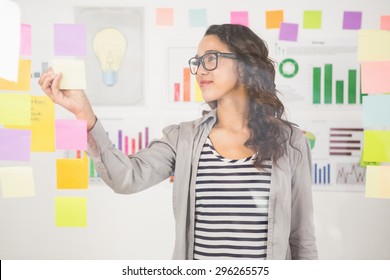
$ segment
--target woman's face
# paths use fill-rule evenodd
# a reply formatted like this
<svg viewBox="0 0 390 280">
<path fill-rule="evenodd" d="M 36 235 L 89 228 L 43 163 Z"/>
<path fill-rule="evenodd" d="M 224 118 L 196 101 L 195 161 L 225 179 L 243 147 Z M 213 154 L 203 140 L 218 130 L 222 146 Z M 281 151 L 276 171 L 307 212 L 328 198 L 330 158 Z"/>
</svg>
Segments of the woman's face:
<svg viewBox="0 0 390 280">
<path fill-rule="evenodd" d="M 204 68 L 203 65 L 199 65 L 196 77 L 205 101 L 208 102 L 219 100 L 219 101 L 226 97 L 231 95 L 240 88 L 236 68 L 236 59 L 219 56 L 218 58 L 218 65 L 216 69 L 209 71 Z M 214 52 L 231 53 L 227 46 L 215 35 L 206 35 L 201 40 L 198 47 L 197 56 L 200 57 L 207 53 Z"/>
</svg>

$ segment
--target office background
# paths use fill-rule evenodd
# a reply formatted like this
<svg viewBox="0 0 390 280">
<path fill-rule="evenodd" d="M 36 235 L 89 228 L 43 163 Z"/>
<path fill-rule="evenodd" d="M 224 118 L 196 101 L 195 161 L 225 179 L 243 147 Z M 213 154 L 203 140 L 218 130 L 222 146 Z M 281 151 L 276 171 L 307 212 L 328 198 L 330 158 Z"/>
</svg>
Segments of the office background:
<svg viewBox="0 0 390 280">
<path fill-rule="evenodd" d="M 314 213 L 320 259 L 390 259 L 390 199 L 365 198 L 365 169 L 359 166 L 362 152 L 363 122 L 359 74 L 358 43 L 360 29 L 375 30 L 380 28 L 381 17 L 390 15 L 390 6 L 387 0 L 359 1 L 259 0 L 197 1 L 162 0 L 158 1 L 124 0 L 39 1 L 17 0 L 22 12 L 22 23 L 31 25 L 31 54 L 24 57 L 31 60 L 31 84 L 28 94 L 43 95 L 37 83 L 39 75 L 56 58 L 65 57 L 56 51 L 55 40 L 58 35 L 53 26 L 63 24 L 86 25 L 86 53 L 72 56 L 86 61 L 87 93 L 90 97 L 97 115 L 101 119 L 114 143 L 128 152 L 144 147 L 146 142 L 161 135 L 161 129 L 167 125 L 197 118 L 205 107 L 193 80 L 186 71 L 187 60 L 196 53 L 196 48 L 208 25 L 235 22 L 248 25 L 269 44 L 270 55 L 277 63 L 276 83 L 286 107 L 288 119 L 301 126 L 313 143 L 313 181 Z M 102 183 L 94 171 L 89 167 L 89 188 L 81 190 L 60 190 L 56 188 L 56 159 L 71 156 L 71 152 L 56 150 L 52 152 L 32 152 L 28 162 L 20 163 L 0 161 L 0 167 L 22 164 L 32 166 L 34 175 L 35 195 L 30 197 L 12 198 L 0 197 L 0 259 L 170 259 L 174 241 L 174 223 L 172 211 L 171 192 L 172 183 L 167 180 L 141 193 L 130 195 L 118 195 Z M 92 35 L 101 27 L 114 25 L 127 36 L 127 52 L 118 75 L 118 85 L 108 88 L 102 83 L 100 67 L 92 50 Z M 55 222 L 55 197 L 84 197 L 87 201 L 87 225 L 82 227 L 58 227 Z M 332 131 L 352 131 L 351 137 L 360 144 L 352 147 L 341 147 L 353 153 L 337 154 L 341 148 L 332 146 Z M 315 85 L 324 89 L 326 78 L 317 77 L 316 72 L 328 73 L 329 69 L 333 74 L 330 78 L 334 90 L 330 101 L 325 94 L 326 90 L 314 91 Z M 272 25 L 271 16 L 283 16 L 283 30 Z M 73 118 L 68 113 L 56 106 L 56 118 Z M 347 25 L 345 21 L 348 14 L 354 16 Z M 353 97 L 348 89 L 355 86 L 356 90 Z M 343 97 L 338 93 L 343 83 Z"/>
</svg>

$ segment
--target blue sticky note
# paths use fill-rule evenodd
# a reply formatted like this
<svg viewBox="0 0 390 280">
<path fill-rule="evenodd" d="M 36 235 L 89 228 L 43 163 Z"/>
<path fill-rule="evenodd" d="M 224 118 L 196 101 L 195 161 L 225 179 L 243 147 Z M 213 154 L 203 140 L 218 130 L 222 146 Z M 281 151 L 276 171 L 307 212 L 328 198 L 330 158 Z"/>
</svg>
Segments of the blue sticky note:
<svg viewBox="0 0 390 280">
<path fill-rule="evenodd" d="M 207 10 L 205 9 L 190 9 L 189 12 L 189 26 L 192 27 L 203 27 L 207 26 Z"/>
<path fill-rule="evenodd" d="M 363 124 L 364 128 L 373 128 L 390 127 L 390 112 L 389 108 L 390 102 L 390 94 L 378 94 L 376 95 L 371 95 L 363 96 Z"/>
</svg>

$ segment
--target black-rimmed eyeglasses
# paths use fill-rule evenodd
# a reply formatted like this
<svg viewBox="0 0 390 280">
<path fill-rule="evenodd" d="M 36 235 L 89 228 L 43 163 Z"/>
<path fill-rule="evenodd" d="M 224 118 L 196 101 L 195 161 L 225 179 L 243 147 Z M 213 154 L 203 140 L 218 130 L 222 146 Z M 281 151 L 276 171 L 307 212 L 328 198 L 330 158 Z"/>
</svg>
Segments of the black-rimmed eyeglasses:
<svg viewBox="0 0 390 280">
<path fill-rule="evenodd" d="M 211 53 L 207 53 L 200 57 L 194 57 L 190 59 L 189 60 L 190 72 L 195 76 L 201 63 L 205 70 L 210 71 L 214 70 L 217 68 L 218 64 L 218 58 L 220 57 L 224 57 L 233 59 L 237 59 L 237 55 L 233 53 L 209 52 Z"/>
</svg>

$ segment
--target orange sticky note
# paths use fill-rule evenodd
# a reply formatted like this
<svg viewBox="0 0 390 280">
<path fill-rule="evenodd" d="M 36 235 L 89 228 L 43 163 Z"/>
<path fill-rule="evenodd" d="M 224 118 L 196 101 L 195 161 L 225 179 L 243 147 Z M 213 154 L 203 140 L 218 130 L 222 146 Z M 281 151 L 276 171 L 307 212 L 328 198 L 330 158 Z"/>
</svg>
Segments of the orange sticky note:
<svg viewBox="0 0 390 280">
<path fill-rule="evenodd" d="M 57 189 L 88 189 L 88 159 L 85 154 L 84 157 L 80 159 L 76 158 L 57 159 L 56 163 L 56 167 Z"/>
<path fill-rule="evenodd" d="M 266 11 L 266 28 L 269 29 L 279 29 L 281 24 L 284 20 L 284 11 L 282 10 L 275 10 L 273 11 Z"/>
<path fill-rule="evenodd" d="M 365 196 L 371 198 L 385 198 L 390 199 L 390 166 L 367 166 L 366 175 L 366 185 Z"/>
<path fill-rule="evenodd" d="M 381 16 L 380 21 L 380 29 L 385 30 L 389 30 L 390 32 L 390 15 L 384 15 L 386 16 Z"/>
<path fill-rule="evenodd" d="M 25 91 L 29 91 L 30 89 L 31 73 L 31 60 L 19 60 L 18 77 L 17 82 L 13 82 L 0 78 L 0 90 L 8 90 Z"/>
<path fill-rule="evenodd" d="M 174 23 L 174 12 L 173 8 L 157 8 L 156 11 L 156 25 L 161 26 L 172 26 Z"/>
</svg>

